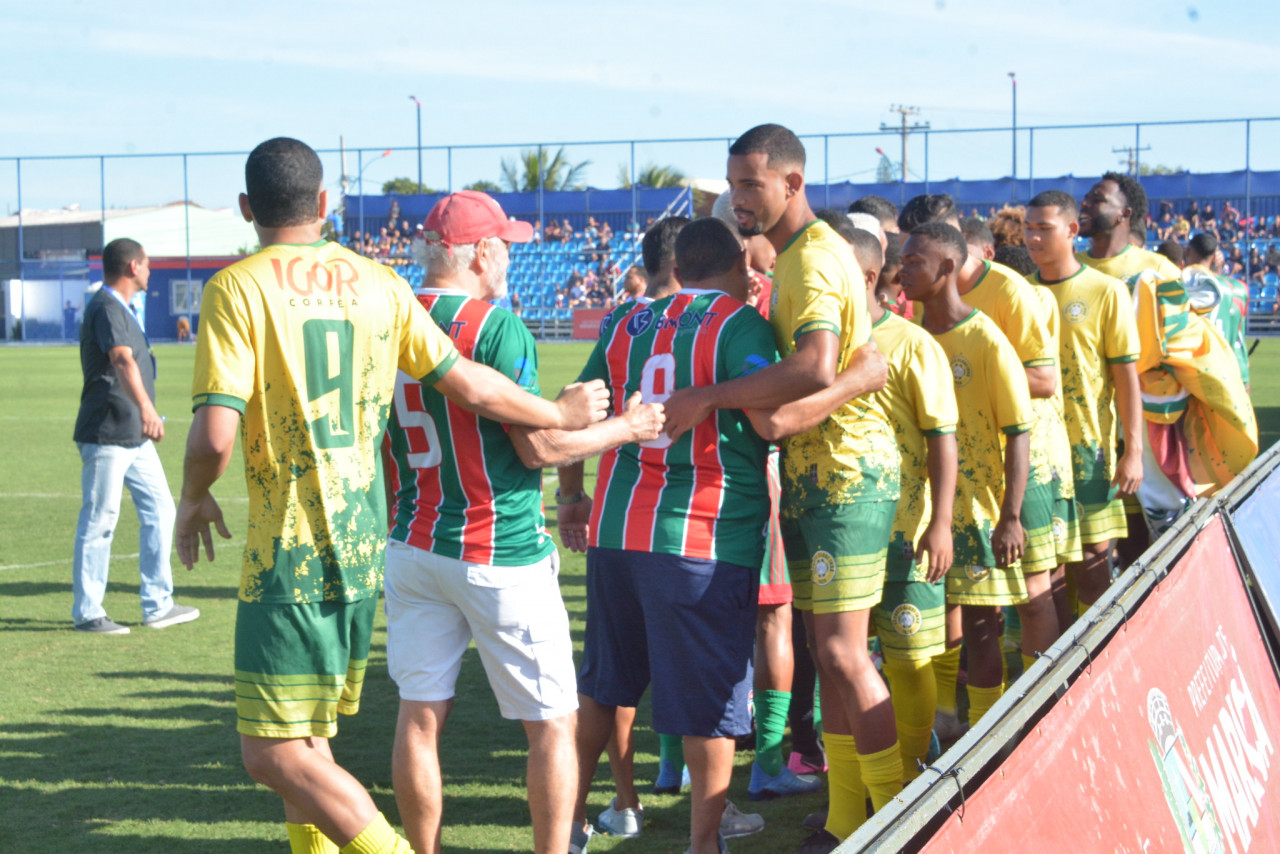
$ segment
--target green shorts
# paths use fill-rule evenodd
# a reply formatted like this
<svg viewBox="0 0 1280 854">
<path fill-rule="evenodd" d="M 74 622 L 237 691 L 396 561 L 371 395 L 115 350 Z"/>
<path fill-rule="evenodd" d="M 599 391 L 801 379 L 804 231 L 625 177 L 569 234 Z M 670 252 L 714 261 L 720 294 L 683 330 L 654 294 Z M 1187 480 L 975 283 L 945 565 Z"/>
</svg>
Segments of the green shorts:
<svg viewBox="0 0 1280 854">
<path fill-rule="evenodd" d="M 1020 565 L 1015 563 L 1007 567 L 987 567 L 955 563 L 946 576 L 946 602 L 950 605 L 971 605 L 1000 606 L 1021 604 L 1028 601 L 1027 589 Z"/>
<path fill-rule="evenodd" d="M 1021 520 L 1026 536 L 1024 552 L 1021 561 L 1024 574 L 1033 574 L 1054 569 L 1058 565 L 1057 556 L 1058 550 L 1054 535 L 1055 485 L 1051 482 L 1027 485 L 1021 510 Z"/>
<path fill-rule="evenodd" d="M 275 605 L 239 602 L 235 634 L 235 683 L 238 733 L 264 738 L 332 737 L 337 731 L 337 713 L 352 715 L 358 711 L 378 600 L 376 596 L 357 601 Z"/>
<path fill-rule="evenodd" d="M 1067 498 L 1057 495 L 1054 502 L 1053 531 L 1057 554 L 1057 564 L 1062 565 L 1078 562 L 1083 560 L 1079 507 L 1074 498 Z M 1058 484 L 1055 480 L 1055 491 Z"/>
<path fill-rule="evenodd" d="M 1116 496 L 1116 490 L 1110 480 L 1095 480 L 1075 483 L 1076 499 L 1080 507 L 1080 532 L 1082 545 L 1096 544 L 1127 536 L 1128 530 L 1124 502 Z"/>
<path fill-rule="evenodd" d="M 871 609 L 874 623 L 884 657 L 900 660 L 921 660 L 931 658 L 945 651 L 945 583 L 886 581 L 881 602 Z"/>
<path fill-rule="evenodd" d="M 836 613 L 869 609 L 880 601 L 885 575 L 887 547 L 896 511 L 896 501 L 875 501 L 828 506 L 803 511 L 799 517 L 782 519 L 782 533 L 791 580 L 795 607 L 817 613 Z"/>
</svg>

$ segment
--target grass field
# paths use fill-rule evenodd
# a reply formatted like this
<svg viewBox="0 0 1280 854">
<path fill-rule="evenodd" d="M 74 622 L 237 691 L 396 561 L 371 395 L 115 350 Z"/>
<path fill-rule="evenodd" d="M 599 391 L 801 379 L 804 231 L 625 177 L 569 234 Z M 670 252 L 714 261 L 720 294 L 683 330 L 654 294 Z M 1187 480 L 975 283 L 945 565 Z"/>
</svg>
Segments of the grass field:
<svg viewBox="0 0 1280 854">
<path fill-rule="evenodd" d="M 287 850 L 279 800 L 250 781 L 240 766 L 232 692 L 232 631 L 247 504 L 239 456 L 216 488 L 235 540 L 220 543 L 216 562 L 187 573 L 174 561 L 178 599 L 203 611 L 198 622 L 157 632 L 138 628 L 136 519 L 127 497 L 115 543 L 107 607 L 113 619 L 137 627 L 128 637 L 87 636 L 70 631 L 70 562 L 79 498 L 79 459 L 71 439 L 80 388 L 78 352 L 70 347 L 22 348 L 0 348 L 0 393 L 12 403 L 0 419 L 0 803 L 4 847 L 33 854 L 74 851 L 262 852 Z M 444 746 L 446 849 L 477 852 L 529 850 L 531 843 L 523 784 L 524 740 L 519 723 L 501 720 L 473 649 L 467 656 Z M 364 782 L 393 823 L 398 820 L 390 785 L 390 754 L 397 700 L 385 666 L 385 622 L 379 620 L 361 714 L 343 721 L 333 748 L 340 762 Z M 160 447 L 172 490 L 177 491 L 189 414 L 189 387 L 194 351 L 191 347 L 159 346 L 158 404 L 169 434 Z M 599 837 L 591 851 L 682 851 L 687 845 L 687 796 L 647 796 L 645 834 L 632 842 Z M 764 814 L 768 825 L 763 835 L 734 841 L 733 851 L 748 854 L 789 850 L 803 837 L 799 819 L 823 804 L 824 794 L 749 807 Z M 1253 356 L 1254 396 L 1265 448 L 1280 438 L 1280 340 L 1265 339 Z M 543 345 L 543 388 L 553 393 L 571 379 L 587 356 L 586 344 Z M 562 588 L 580 650 L 585 601 L 583 558 L 563 552 Z M 656 770 L 656 742 L 643 704 L 637 734 L 637 776 L 642 793 Z M 750 755 L 740 752 L 731 797 L 748 809 L 746 787 Z M 604 769 L 595 782 L 590 805 L 592 818 L 608 805 L 611 789 Z"/>
</svg>

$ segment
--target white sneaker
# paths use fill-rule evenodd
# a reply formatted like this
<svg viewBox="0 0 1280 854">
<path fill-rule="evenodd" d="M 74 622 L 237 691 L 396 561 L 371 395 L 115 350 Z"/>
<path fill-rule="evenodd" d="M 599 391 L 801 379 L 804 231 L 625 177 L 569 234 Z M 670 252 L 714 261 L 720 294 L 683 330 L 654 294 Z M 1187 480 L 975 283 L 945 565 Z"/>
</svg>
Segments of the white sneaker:
<svg viewBox="0 0 1280 854">
<path fill-rule="evenodd" d="M 200 611 L 194 607 L 179 605 L 175 603 L 170 609 L 162 614 L 144 620 L 143 626 L 148 628 L 159 629 L 196 620 L 200 615 Z"/>
<path fill-rule="evenodd" d="M 643 807 L 618 809 L 615 796 L 610 807 L 601 813 L 597 821 L 597 827 L 599 831 L 622 838 L 633 838 L 639 836 L 643 827 Z"/>
<path fill-rule="evenodd" d="M 732 801 L 726 800 L 725 806 L 720 826 L 720 835 L 724 838 L 737 838 L 751 835 L 762 832 L 766 823 L 760 814 L 743 814 Z"/>
<path fill-rule="evenodd" d="M 570 843 L 568 847 L 568 854 L 586 854 L 590 839 L 594 834 L 594 829 L 589 823 L 585 827 L 580 825 L 575 821 L 572 825 Z"/>
</svg>

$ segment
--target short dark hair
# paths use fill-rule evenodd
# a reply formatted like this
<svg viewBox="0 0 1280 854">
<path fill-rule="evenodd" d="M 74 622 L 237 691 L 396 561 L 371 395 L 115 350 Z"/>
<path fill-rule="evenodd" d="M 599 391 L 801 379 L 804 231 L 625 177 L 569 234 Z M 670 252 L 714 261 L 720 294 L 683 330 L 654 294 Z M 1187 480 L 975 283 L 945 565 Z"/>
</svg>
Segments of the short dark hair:
<svg viewBox="0 0 1280 854">
<path fill-rule="evenodd" d="M 910 235 L 914 237 L 922 237 L 937 243 L 950 250 L 957 260 L 957 268 L 967 260 L 969 250 L 963 235 L 960 230 L 947 223 L 939 221 L 932 221 L 920 224 L 911 230 Z"/>
<path fill-rule="evenodd" d="M 960 219 L 960 229 L 965 238 L 967 243 L 983 246 L 995 246 L 995 240 L 991 230 L 981 218 L 973 216 Z"/>
<path fill-rule="evenodd" d="M 889 200 L 881 196 L 872 194 L 860 197 L 848 206 L 848 213 L 857 213 L 861 212 L 870 214 L 878 219 L 881 223 L 892 222 L 896 223 L 898 215 L 897 207 Z"/>
<path fill-rule="evenodd" d="M 746 155 L 764 152 L 768 166 L 797 166 L 803 171 L 806 161 L 806 153 L 803 145 L 797 136 L 786 127 L 776 124 L 763 124 L 752 128 L 740 136 L 729 148 L 729 155 Z"/>
<path fill-rule="evenodd" d="M 1197 233 L 1191 237 L 1187 244 L 1187 248 L 1193 251 L 1202 259 L 1211 259 L 1219 247 L 1219 240 L 1211 233 L 1202 231 Z"/>
<path fill-rule="evenodd" d="M 646 231 L 642 241 L 642 259 L 645 272 L 649 277 L 657 276 L 665 265 L 673 261 L 675 257 L 675 246 L 676 238 L 680 231 L 691 222 L 686 216 L 669 216 L 660 220 Z"/>
<path fill-rule="evenodd" d="M 1045 190 L 1034 196 L 1028 204 L 1029 207 L 1043 208 L 1052 207 L 1058 207 L 1066 217 L 1072 220 L 1076 219 L 1078 215 L 1078 205 L 1075 199 L 1071 194 L 1061 190 Z"/>
<path fill-rule="evenodd" d="M 1145 245 L 1147 238 L 1148 230 L 1145 225 L 1141 220 L 1131 220 L 1129 230 L 1130 236 L 1138 239 L 1140 243 Z"/>
<path fill-rule="evenodd" d="M 816 212 L 814 216 L 827 224 L 849 243 L 853 243 L 853 233 L 857 230 L 846 214 L 834 209 L 824 209 Z"/>
<path fill-rule="evenodd" d="M 959 217 L 953 197 L 948 194 L 929 194 L 915 196 L 904 205 L 898 217 L 898 226 L 903 233 L 913 233 L 916 227 L 925 223 L 941 221 Z"/>
<path fill-rule="evenodd" d="M 1136 178 L 1130 175 L 1114 172 L 1107 172 L 1102 176 L 1101 181 L 1113 181 L 1118 185 L 1127 205 L 1131 210 L 1131 221 L 1144 222 L 1149 213 L 1148 200 L 1144 189 Z"/>
<path fill-rule="evenodd" d="M 132 262 L 141 260 L 146 257 L 145 252 L 141 244 L 131 238 L 117 238 L 106 245 L 102 252 L 103 274 L 105 281 L 112 281 L 126 275 Z"/>
<path fill-rule="evenodd" d="M 681 230 L 675 240 L 675 258 L 682 280 L 689 282 L 704 281 L 728 272 L 737 263 L 743 252 L 742 244 L 725 223 L 715 217 L 706 217 L 690 223 Z"/>
<path fill-rule="evenodd" d="M 995 249 L 993 260 L 997 263 L 1010 268 L 1025 277 L 1037 272 L 1037 267 L 1033 260 L 1027 247 L 1021 244 L 1005 244 Z"/>
<path fill-rule="evenodd" d="M 854 228 L 850 241 L 856 260 L 864 272 L 869 268 L 882 269 L 884 262 L 884 254 L 881 247 L 879 238 L 870 232 L 859 228 Z"/>
<path fill-rule="evenodd" d="M 323 182 L 323 169 L 317 153 L 303 142 L 291 138 L 279 137 L 262 142 L 250 153 L 245 166 L 246 192 L 255 221 L 264 227 L 275 228 L 308 224 L 319 218 L 318 196 Z"/>
<path fill-rule="evenodd" d="M 1171 239 L 1163 241 L 1155 251 L 1181 267 L 1184 262 L 1184 254 L 1183 247 L 1176 241 Z M 1204 258 L 1212 257 L 1212 251 L 1209 256 L 1200 256 Z"/>
<path fill-rule="evenodd" d="M 898 232 L 886 232 L 886 245 L 884 249 L 884 259 L 882 265 L 882 270 L 889 267 L 901 265 L 901 249 L 903 241 L 903 236 Z"/>
</svg>

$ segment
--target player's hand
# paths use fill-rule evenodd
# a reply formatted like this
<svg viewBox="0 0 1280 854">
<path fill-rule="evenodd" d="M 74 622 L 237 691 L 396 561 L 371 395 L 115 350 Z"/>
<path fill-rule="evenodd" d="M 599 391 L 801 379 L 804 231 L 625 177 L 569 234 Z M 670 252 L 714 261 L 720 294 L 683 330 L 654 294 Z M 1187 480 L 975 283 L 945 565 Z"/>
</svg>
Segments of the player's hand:
<svg viewBox="0 0 1280 854">
<path fill-rule="evenodd" d="M 927 581 L 932 584 L 944 577 L 953 564 L 953 543 L 952 534 L 949 526 L 932 521 L 916 545 L 915 558 L 918 568 L 925 572 Z"/>
<path fill-rule="evenodd" d="M 632 431 L 632 442 L 638 443 L 654 440 L 661 434 L 665 421 L 665 416 L 662 404 L 658 403 L 643 404 L 641 393 L 636 392 L 627 401 L 623 416 Z"/>
<path fill-rule="evenodd" d="M 666 422 L 666 432 L 673 441 L 706 419 L 713 411 L 705 391 L 697 387 L 686 387 L 675 391 L 664 403 L 664 410 Z"/>
<path fill-rule="evenodd" d="M 998 567 L 1006 567 L 1021 559 L 1024 550 L 1025 540 L 1025 533 L 1018 518 L 1009 518 L 1002 516 L 995 528 L 992 535 L 992 545 Z"/>
<path fill-rule="evenodd" d="M 608 416 L 609 402 L 609 390 L 602 380 L 597 379 L 584 383 L 572 383 L 564 387 L 555 402 L 560 409 L 562 420 L 561 429 L 572 430 L 582 429 L 591 424 L 604 420 Z"/>
<path fill-rule="evenodd" d="M 748 285 L 745 303 L 751 307 L 756 307 L 763 293 L 764 287 L 760 277 L 751 274 L 748 278 Z"/>
<path fill-rule="evenodd" d="M 153 406 L 149 405 L 141 410 L 142 428 L 142 433 L 144 437 L 158 443 L 164 436 L 164 423 L 162 419 L 158 414 Z"/>
<path fill-rule="evenodd" d="M 1121 457 L 1117 464 L 1116 474 L 1112 482 L 1116 488 L 1118 497 L 1126 497 L 1135 494 L 1143 481 L 1143 466 L 1140 452 L 1135 454 L 1128 451 Z"/>
<path fill-rule="evenodd" d="M 188 570 L 193 569 L 199 558 L 200 540 L 204 545 L 207 558 L 211 563 L 214 559 L 213 541 L 210 529 L 211 522 L 223 539 L 231 539 L 231 534 L 225 524 L 222 512 L 215 499 L 206 492 L 203 497 L 195 501 L 182 497 L 178 503 L 176 517 L 175 538 L 179 559 Z"/>
<path fill-rule="evenodd" d="M 592 501 L 588 498 L 573 504 L 557 506 L 557 522 L 561 540 L 565 547 L 574 552 L 585 552 L 587 547 Z"/>
<path fill-rule="evenodd" d="M 888 367 L 886 359 L 873 342 L 868 342 L 855 350 L 848 367 L 842 372 L 842 376 L 855 382 L 856 391 L 852 396 L 857 396 L 878 391 L 884 388 L 888 377 Z"/>
</svg>

